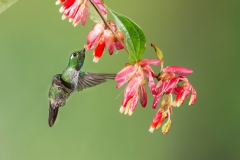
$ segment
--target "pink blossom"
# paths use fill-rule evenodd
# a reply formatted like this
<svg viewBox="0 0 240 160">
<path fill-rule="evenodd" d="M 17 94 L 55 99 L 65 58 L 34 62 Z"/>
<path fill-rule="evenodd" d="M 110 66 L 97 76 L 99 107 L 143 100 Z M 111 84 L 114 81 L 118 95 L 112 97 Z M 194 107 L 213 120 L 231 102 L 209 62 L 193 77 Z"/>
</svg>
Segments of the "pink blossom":
<svg viewBox="0 0 240 160">
<path fill-rule="evenodd" d="M 96 62 L 100 59 L 103 53 L 105 46 L 108 50 L 110 55 L 112 55 L 114 52 L 114 47 L 118 50 L 122 49 L 123 47 L 114 35 L 111 30 L 106 27 L 104 23 L 97 23 L 99 24 L 95 24 L 93 28 L 90 32 L 87 37 L 87 43 L 85 46 L 86 51 L 94 49 L 95 46 L 96 48 L 93 55 L 94 55 L 94 57 L 93 61 Z M 124 37 L 122 32 L 118 31 L 116 26 L 114 22 L 110 21 L 108 21 L 109 24 L 116 33 L 121 40 L 124 41 Z"/>
<path fill-rule="evenodd" d="M 157 78 L 158 78 L 158 82 L 156 85 L 156 92 L 157 92 L 152 105 L 152 108 L 156 109 L 161 99 L 161 106 L 159 110 L 156 114 L 151 124 L 149 131 L 152 132 L 156 129 L 163 123 L 165 119 L 168 119 L 166 123 L 162 126 L 162 133 L 164 134 L 168 133 L 169 130 L 172 123 L 171 119 L 170 118 L 172 112 L 172 108 L 174 107 L 178 107 L 183 104 L 183 103 L 190 93 L 192 94 L 190 100 L 189 105 L 193 105 L 196 101 L 197 94 L 196 91 L 185 76 L 189 75 L 193 72 L 191 69 L 183 67 L 177 66 L 169 66 L 167 67 L 162 69 L 161 73 L 160 74 Z M 183 81 L 183 85 L 178 84 Z M 175 100 L 174 98 L 173 96 L 175 96 Z M 175 75 L 178 74 L 179 76 Z"/>
<path fill-rule="evenodd" d="M 162 69 L 162 70 L 165 74 L 166 72 L 178 74 L 184 76 L 186 76 L 192 74 L 193 72 L 191 69 L 180 66 L 169 66 Z"/>
<path fill-rule="evenodd" d="M 59 9 L 60 13 L 63 13 L 62 19 L 64 20 L 65 19 L 68 17 L 70 22 L 73 22 L 73 25 L 76 26 L 80 21 L 82 25 L 85 25 L 88 17 L 89 7 L 89 0 L 57 0 L 56 3 L 56 5 L 63 3 L 62 7 Z M 107 11 L 105 7 L 100 0 L 92 0 L 93 3 L 97 5 L 97 6 L 103 14 L 107 14 Z"/>
<path fill-rule="evenodd" d="M 151 124 L 149 131 L 150 132 L 152 133 L 155 129 L 159 128 L 163 122 L 166 118 L 167 117 L 167 113 L 163 111 L 165 110 L 162 108 L 160 108 L 157 112 Z"/>
<path fill-rule="evenodd" d="M 176 97 L 174 101 L 173 106 L 175 106 L 179 107 L 184 101 L 190 93 L 192 90 L 192 97 L 193 97 L 190 104 L 194 104 L 196 100 L 196 91 L 188 81 L 188 79 L 184 76 L 177 76 L 174 74 L 184 75 L 188 75 L 192 73 L 192 70 L 191 70 L 187 68 L 175 66 L 168 66 L 170 67 L 163 68 L 161 73 L 159 77 L 158 78 L 159 80 L 156 86 L 157 88 L 157 93 L 154 99 L 152 107 L 155 108 L 156 108 L 160 100 L 161 96 L 162 96 L 167 93 L 170 93 L 176 95 Z M 178 83 L 180 82 L 184 82 L 183 86 L 181 88 Z"/>
<path fill-rule="evenodd" d="M 156 77 L 156 76 L 153 71 L 149 65 L 158 65 L 162 62 L 160 60 L 150 59 L 144 59 L 146 60 L 141 60 L 134 65 L 129 64 L 118 73 L 115 79 L 118 83 L 116 87 L 118 88 L 122 86 L 124 84 L 128 82 L 128 84 L 125 89 L 124 92 L 124 98 L 122 102 L 122 105 L 119 112 L 131 115 L 135 109 L 138 101 L 140 98 L 140 102 L 142 106 L 142 107 L 146 107 L 147 103 L 147 95 L 145 85 L 146 84 L 145 77 L 147 77 L 149 86 L 152 93 L 156 93 L 156 89 L 152 78 Z"/>
</svg>

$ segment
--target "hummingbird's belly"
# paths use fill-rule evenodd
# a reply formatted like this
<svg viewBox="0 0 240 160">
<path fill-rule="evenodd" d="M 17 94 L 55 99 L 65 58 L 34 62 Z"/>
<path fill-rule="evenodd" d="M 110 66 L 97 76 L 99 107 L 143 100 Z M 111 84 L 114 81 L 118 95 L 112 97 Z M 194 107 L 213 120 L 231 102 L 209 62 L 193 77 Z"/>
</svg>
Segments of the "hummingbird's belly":
<svg viewBox="0 0 240 160">
<path fill-rule="evenodd" d="M 72 69 L 70 76 L 69 75 L 70 79 L 70 83 L 73 84 L 74 89 L 72 90 L 76 90 L 77 88 L 79 75 L 79 71 L 73 70 Z"/>
</svg>

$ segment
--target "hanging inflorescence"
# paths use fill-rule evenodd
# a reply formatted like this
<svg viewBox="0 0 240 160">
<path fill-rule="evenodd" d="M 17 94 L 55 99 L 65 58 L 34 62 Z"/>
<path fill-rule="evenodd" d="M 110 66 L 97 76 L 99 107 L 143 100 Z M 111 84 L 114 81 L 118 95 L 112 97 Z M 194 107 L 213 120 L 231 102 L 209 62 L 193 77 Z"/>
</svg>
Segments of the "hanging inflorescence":
<svg viewBox="0 0 240 160">
<path fill-rule="evenodd" d="M 119 88 L 127 83 L 124 93 L 124 97 L 120 108 L 120 112 L 125 114 L 132 115 L 137 105 L 138 101 L 140 101 L 141 106 L 145 108 L 147 106 L 148 98 L 145 86 L 148 84 L 151 92 L 150 92 L 154 97 L 152 104 L 153 109 L 158 109 L 156 114 L 150 126 L 149 132 L 152 132 L 162 125 L 162 133 L 167 134 L 172 124 L 172 116 L 173 108 L 181 106 L 190 94 L 190 98 L 189 105 L 193 105 L 196 101 L 197 93 L 186 77 L 194 72 L 191 69 L 180 66 L 170 66 L 164 67 L 164 58 L 162 53 L 158 47 L 153 44 L 151 44 L 155 51 L 158 58 L 154 59 L 142 59 L 142 55 L 144 54 L 146 46 L 146 38 L 141 28 L 129 18 L 117 13 L 110 9 L 105 7 L 101 0 L 58 0 L 55 4 L 63 4 L 59 11 L 63 13 L 62 20 L 67 18 L 76 26 L 80 23 L 84 26 L 89 16 L 96 23 L 90 32 L 87 37 L 87 41 L 85 45 L 85 50 L 88 51 L 95 49 L 93 53 L 94 57 L 93 61 L 98 62 L 102 55 L 106 46 L 110 55 L 114 54 L 114 47 L 117 50 L 125 49 L 129 55 L 129 61 L 121 71 L 117 75 L 115 79 L 118 83 L 116 88 Z M 106 18 L 109 12 L 113 15 L 116 23 Z M 155 73 L 150 65 L 155 66 L 160 66 L 159 72 Z M 91 11 L 91 4 L 96 11 Z"/>
</svg>

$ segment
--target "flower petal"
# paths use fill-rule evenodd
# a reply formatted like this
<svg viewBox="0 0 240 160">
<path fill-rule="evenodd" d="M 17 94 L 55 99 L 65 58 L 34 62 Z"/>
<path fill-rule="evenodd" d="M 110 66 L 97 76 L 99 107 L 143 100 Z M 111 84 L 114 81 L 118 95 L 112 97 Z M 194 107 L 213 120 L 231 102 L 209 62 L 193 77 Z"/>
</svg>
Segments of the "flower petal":
<svg viewBox="0 0 240 160">
<path fill-rule="evenodd" d="M 192 94 L 190 98 L 189 105 L 192 105 L 196 102 L 197 94 L 196 90 L 192 87 Z"/>
<path fill-rule="evenodd" d="M 107 14 L 108 13 L 105 7 L 101 1 L 102 0 L 92 0 L 93 3 L 97 5 L 99 9 L 104 13 L 102 14 Z"/>
<path fill-rule="evenodd" d="M 120 50 L 124 48 L 120 42 L 116 39 L 115 46 L 117 50 Z M 124 42 L 124 36 L 122 32 L 117 32 L 118 37 Z"/>
<path fill-rule="evenodd" d="M 62 20 L 66 19 L 66 16 L 67 18 L 71 10 L 71 8 L 69 8 L 65 10 L 62 17 Z"/>
<path fill-rule="evenodd" d="M 164 83 L 162 80 L 159 80 L 156 85 L 156 89 L 158 90 L 163 88 L 162 87 Z"/>
<path fill-rule="evenodd" d="M 78 2 L 76 0 L 75 3 L 71 6 L 70 11 L 68 15 L 68 18 L 73 19 L 75 18 L 75 16 L 77 13 L 79 9 L 79 7 L 80 7 Z"/>
<path fill-rule="evenodd" d="M 167 67 L 162 69 L 162 70 L 165 74 L 165 72 L 170 72 L 175 73 L 180 75 L 185 76 L 192 74 L 193 72 L 191 69 L 180 66 L 169 66 Z"/>
<path fill-rule="evenodd" d="M 80 22 L 83 17 L 83 13 L 85 9 L 85 6 L 83 5 L 81 5 L 78 10 L 75 16 L 73 21 L 73 25 L 75 26 Z"/>
<path fill-rule="evenodd" d="M 104 40 L 100 40 L 93 54 L 94 56 L 93 62 L 97 63 L 98 61 L 101 57 L 103 53 L 105 46 Z"/>
<path fill-rule="evenodd" d="M 172 92 L 173 94 L 178 95 L 181 89 L 181 87 L 182 86 L 178 85 L 173 89 L 175 90 L 172 90 Z"/>
<path fill-rule="evenodd" d="M 158 90 L 158 91 L 154 98 L 152 106 L 153 109 L 157 109 L 156 108 L 159 102 L 162 95 L 162 94 L 161 90 Z"/>
<path fill-rule="evenodd" d="M 66 9 L 72 6 L 76 0 L 68 0 L 63 4 L 63 8 Z M 78 4 L 79 6 L 79 3 Z"/>
<path fill-rule="evenodd" d="M 96 24 L 93 28 L 93 30 L 91 30 L 87 37 L 87 45 L 85 46 L 86 50 L 90 50 L 94 48 L 98 42 L 100 38 L 103 34 L 104 30 L 104 24 L 102 23 L 98 24 Z"/>
<path fill-rule="evenodd" d="M 124 98 L 122 102 L 122 105 L 125 106 L 126 106 L 129 100 L 137 93 L 138 93 L 138 89 L 140 84 L 141 84 L 141 79 L 138 77 L 134 77 L 128 84 L 125 89 L 124 92 Z"/>
<path fill-rule="evenodd" d="M 150 88 L 152 94 L 155 95 L 156 95 L 157 91 L 156 93 L 156 86 L 155 86 L 153 77 L 150 66 L 149 67 L 148 65 L 144 67 L 144 71 L 146 76 L 147 76 L 148 80 L 148 84 Z"/>
<path fill-rule="evenodd" d="M 143 108 L 145 108 L 147 104 L 147 96 L 146 89 L 144 85 L 140 85 L 140 101 Z"/>
<path fill-rule="evenodd" d="M 182 104 L 189 94 L 192 88 L 192 87 L 189 83 L 185 83 L 181 88 L 177 95 L 176 96 L 175 100 L 174 101 L 174 106 L 177 106 L 178 107 Z"/>
<path fill-rule="evenodd" d="M 164 111 L 161 107 L 157 112 L 153 119 L 153 120 L 150 127 L 149 132 L 151 132 L 152 133 L 157 127 L 158 126 L 164 121 L 163 115 L 163 111 Z"/>
<path fill-rule="evenodd" d="M 139 62 L 141 65 L 152 65 L 156 66 L 160 64 L 162 62 L 160 60 L 156 59 L 144 59 Z"/>
<path fill-rule="evenodd" d="M 119 71 L 115 78 L 115 81 L 120 82 L 127 82 L 129 79 L 131 75 L 133 75 L 136 70 L 136 67 L 132 66 L 128 66 L 124 67 L 120 72 Z"/>
<path fill-rule="evenodd" d="M 136 92 L 132 99 L 132 101 L 129 112 L 128 111 L 129 116 L 130 114 L 131 116 L 134 111 L 136 107 L 139 97 L 137 92 Z"/>
<path fill-rule="evenodd" d="M 58 5 L 66 1 L 67 0 L 58 0 L 54 3 L 57 5 Z"/>
<path fill-rule="evenodd" d="M 110 55 L 112 55 L 114 51 L 114 47 L 115 43 L 114 40 L 115 42 L 115 38 L 112 32 L 110 31 L 112 30 L 104 30 L 104 37 L 106 46 L 108 49 Z"/>
<path fill-rule="evenodd" d="M 179 82 L 179 78 L 177 77 L 175 78 L 174 78 L 164 84 L 167 84 L 162 88 L 164 88 L 164 92 L 167 93 L 172 93 L 172 91 L 173 91 L 176 86 L 177 88 L 177 83 Z"/>
<path fill-rule="evenodd" d="M 86 3 L 82 13 L 81 24 L 84 25 L 85 25 L 88 17 L 89 9 L 88 3 Z"/>
</svg>

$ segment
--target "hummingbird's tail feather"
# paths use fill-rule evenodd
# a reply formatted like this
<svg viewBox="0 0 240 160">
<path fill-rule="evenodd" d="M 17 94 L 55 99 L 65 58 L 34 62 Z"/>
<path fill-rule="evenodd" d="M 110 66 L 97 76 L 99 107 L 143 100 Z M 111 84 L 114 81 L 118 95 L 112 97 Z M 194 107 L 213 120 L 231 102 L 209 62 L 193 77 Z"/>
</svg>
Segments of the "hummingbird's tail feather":
<svg viewBox="0 0 240 160">
<path fill-rule="evenodd" d="M 54 110 L 50 105 L 49 110 L 49 115 L 48 122 L 50 127 L 52 127 L 53 126 L 58 114 L 58 111 L 59 107 L 54 108 Z"/>
<path fill-rule="evenodd" d="M 112 74 L 98 73 L 81 72 L 79 73 L 78 86 L 78 91 L 80 91 L 86 88 L 92 87 L 107 81 L 107 79 L 109 79 L 114 80 L 116 76 L 116 74 Z"/>
</svg>

